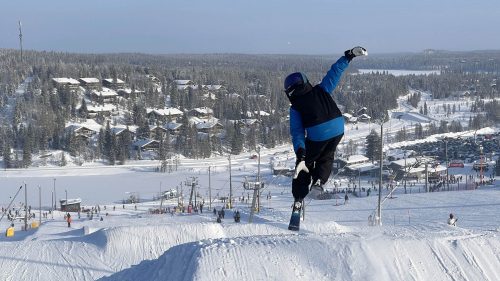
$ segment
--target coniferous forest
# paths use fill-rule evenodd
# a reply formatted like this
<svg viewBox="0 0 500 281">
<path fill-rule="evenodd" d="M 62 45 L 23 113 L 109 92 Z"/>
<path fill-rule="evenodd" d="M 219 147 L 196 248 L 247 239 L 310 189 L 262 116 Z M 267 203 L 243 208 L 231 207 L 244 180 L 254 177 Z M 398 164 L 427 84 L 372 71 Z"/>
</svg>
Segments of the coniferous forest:
<svg viewBox="0 0 500 281">
<path fill-rule="evenodd" d="M 230 153 L 235 154 L 254 149 L 259 145 L 270 147 L 289 142 L 288 113 L 289 102 L 282 90 L 282 82 L 288 73 L 299 71 L 306 73 L 312 83 L 319 82 L 330 66 L 339 56 L 211 54 L 203 55 L 151 55 L 134 53 L 114 54 L 82 54 L 30 51 L 0 49 L 0 146 L 5 168 L 30 167 L 32 155 L 43 155 L 52 150 L 64 151 L 83 161 L 102 161 L 111 165 L 123 164 L 132 159 L 141 159 L 146 156 L 137 142 L 141 140 L 154 140 L 155 159 L 166 160 L 176 153 L 193 158 L 203 158 Z M 470 120 L 467 128 L 452 122 L 430 126 L 427 132 L 415 129 L 415 138 L 442 131 L 455 131 L 478 128 L 496 124 L 500 122 L 499 91 L 497 84 L 500 79 L 500 52 L 451 52 L 427 50 L 421 53 L 373 55 L 353 62 L 337 88 L 334 97 L 345 113 L 355 114 L 361 107 L 374 120 L 383 118 L 387 110 L 397 107 L 397 98 L 408 93 L 409 88 L 431 93 L 433 98 L 451 98 L 458 93 L 467 93 L 473 101 L 472 109 L 480 113 Z M 441 74 L 395 76 L 383 71 L 369 74 L 358 74 L 357 69 L 439 70 Z M 91 89 L 81 84 L 76 87 L 55 82 L 62 77 L 76 79 L 90 77 L 102 81 L 107 80 L 108 85 L 100 84 Z M 90 119 L 101 127 L 86 135 L 75 130 L 77 124 L 83 124 Z M 408 96 L 408 103 L 417 106 L 420 100 L 419 93 Z M 103 86 L 111 87 L 117 95 L 110 98 L 104 95 Z M 162 114 L 161 109 L 177 109 L 180 115 Z M 59 164 L 64 165 L 68 159 L 62 154 Z M 426 105 L 419 108 L 421 114 L 426 114 Z"/>
</svg>

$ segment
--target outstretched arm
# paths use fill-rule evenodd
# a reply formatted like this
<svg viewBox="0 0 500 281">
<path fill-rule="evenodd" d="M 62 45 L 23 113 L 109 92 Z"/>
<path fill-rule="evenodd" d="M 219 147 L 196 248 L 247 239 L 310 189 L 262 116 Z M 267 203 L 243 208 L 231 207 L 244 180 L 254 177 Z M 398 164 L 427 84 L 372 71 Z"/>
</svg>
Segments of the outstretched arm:
<svg viewBox="0 0 500 281">
<path fill-rule="evenodd" d="M 362 47 L 358 46 L 344 52 L 344 56 L 340 58 L 332 65 L 330 70 L 327 73 L 320 84 L 323 90 L 332 95 L 333 90 L 335 89 L 337 85 L 340 80 L 341 76 L 344 71 L 348 66 L 350 61 L 354 58 L 360 56 L 364 56 L 368 55 L 367 50 Z"/>
<path fill-rule="evenodd" d="M 342 56 L 332 65 L 330 69 L 322 80 L 320 84 L 321 88 L 328 93 L 331 94 L 336 87 L 341 78 L 342 74 L 345 70 L 348 67 L 349 63 L 348 59 L 344 56 Z"/>
</svg>

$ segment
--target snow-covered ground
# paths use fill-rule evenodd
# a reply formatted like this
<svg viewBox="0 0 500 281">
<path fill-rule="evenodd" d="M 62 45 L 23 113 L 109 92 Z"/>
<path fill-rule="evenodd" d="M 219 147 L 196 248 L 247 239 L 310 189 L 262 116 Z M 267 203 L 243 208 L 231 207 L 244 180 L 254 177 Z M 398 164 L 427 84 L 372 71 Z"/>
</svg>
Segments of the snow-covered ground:
<svg viewBox="0 0 500 281">
<path fill-rule="evenodd" d="M 155 165 L 129 166 L 116 168 L 90 167 L 83 168 L 8 170 L 1 173 L 2 196 L 0 204 L 5 207 L 24 181 L 29 190 L 28 203 L 38 217 L 38 184 L 42 190 L 42 208 L 49 208 L 55 182 L 58 199 L 64 198 L 67 189 L 69 198 L 82 198 L 83 204 L 90 207 L 99 204 L 102 213 L 91 220 L 83 212 L 80 220 L 74 212 L 72 226 L 68 228 L 60 211 L 43 220 L 40 228 L 21 231 L 22 222 L 16 222 L 15 237 L 0 237 L 0 280 L 97 280 L 248 280 L 500 280 L 500 216 L 500 188 L 498 184 L 470 190 L 430 193 L 423 193 L 423 185 L 415 184 L 406 195 L 402 189 L 396 191 L 393 199 L 386 199 L 382 211 L 383 226 L 368 226 L 368 218 L 375 210 L 377 203 L 376 191 L 367 197 L 364 192 L 360 197 L 350 196 L 349 204 L 344 205 L 343 194 L 334 200 L 306 200 L 306 216 L 298 233 L 287 230 L 291 204 L 290 177 L 272 176 L 269 163 L 273 157 L 294 159 L 287 145 L 276 149 L 262 151 L 261 173 L 266 186 L 262 193 L 261 210 L 254 218 L 249 224 L 251 193 L 241 187 L 245 178 L 254 179 L 257 171 L 257 160 L 250 158 L 251 153 L 233 157 L 231 169 L 233 196 L 238 198 L 250 196 L 248 201 L 236 200 L 235 208 L 242 213 L 241 223 L 235 223 L 230 209 L 221 224 L 216 222 L 211 209 L 223 207 L 223 203 L 216 199 L 208 209 L 208 166 L 212 166 L 210 180 L 212 196 L 228 196 L 230 187 L 226 158 L 196 161 L 184 160 L 175 173 L 154 173 Z M 159 191 L 177 187 L 185 194 L 184 203 L 189 199 L 189 189 L 181 183 L 193 176 L 197 177 L 199 185 L 198 192 L 205 201 L 204 213 L 149 214 L 148 209 L 159 207 L 160 201 L 150 201 Z M 137 192 L 145 202 L 134 205 L 120 203 L 131 192 Z M 453 213 L 459 218 L 458 227 L 450 227 L 445 223 L 449 213 Z M 24 200 L 23 190 L 14 202 L 17 209 Z M 163 207 L 173 207 L 177 202 L 176 198 L 163 202 Z M 469 174 L 470 166 L 451 172 Z M 6 229 L 9 223 L 4 219 L 0 224 L 0 229 Z M 369 182 L 362 181 L 362 185 L 369 187 Z"/>
</svg>

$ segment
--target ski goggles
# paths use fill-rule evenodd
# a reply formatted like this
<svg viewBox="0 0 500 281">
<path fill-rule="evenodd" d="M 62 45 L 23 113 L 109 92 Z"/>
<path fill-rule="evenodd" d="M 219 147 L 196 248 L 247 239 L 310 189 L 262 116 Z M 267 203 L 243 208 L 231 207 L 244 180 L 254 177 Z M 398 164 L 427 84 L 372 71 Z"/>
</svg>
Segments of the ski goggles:
<svg viewBox="0 0 500 281">
<path fill-rule="evenodd" d="M 297 87 L 303 85 L 308 81 L 306 76 L 304 74 L 300 72 L 296 72 L 291 74 L 287 76 L 284 82 L 284 86 L 285 92 L 288 96 L 290 92 L 291 92 Z"/>
</svg>

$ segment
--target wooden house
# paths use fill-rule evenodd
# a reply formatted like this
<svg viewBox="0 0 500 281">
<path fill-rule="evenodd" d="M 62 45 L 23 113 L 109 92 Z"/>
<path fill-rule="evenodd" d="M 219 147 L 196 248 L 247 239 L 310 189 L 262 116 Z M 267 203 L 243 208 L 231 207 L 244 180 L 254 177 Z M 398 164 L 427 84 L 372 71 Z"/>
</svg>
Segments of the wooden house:
<svg viewBox="0 0 500 281">
<path fill-rule="evenodd" d="M 148 151 L 158 151 L 159 149 L 159 143 L 157 140 L 145 139 L 140 139 L 142 140 L 137 140 L 137 141 L 132 144 L 134 145 L 132 145 L 135 150 Z"/>
<path fill-rule="evenodd" d="M 61 211 L 66 212 L 77 212 L 81 210 L 81 199 L 77 198 L 79 199 L 68 199 L 66 202 L 66 199 L 64 199 L 60 200 Z"/>
<path fill-rule="evenodd" d="M 91 99 L 96 102 L 103 103 L 111 103 L 115 102 L 118 96 L 117 92 L 111 89 L 103 87 L 102 90 L 93 90 L 90 95 Z"/>
<path fill-rule="evenodd" d="M 96 90 L 97 91 L 101 90 L 102 87 L 101 82 L 98 78 L 81 78 L 77 81 L 79 81 L 82 87 L 83 87 L 88 91 Z"/>
<path fill-rule="evenodd" d="M 165 138 L 166 134 L 168 133 L 168 129 L 163 126 L 150 126 L 149 129 L 150 133 L 150 137 L 155 140 L 159 140 Z"/>
<path fill-rule="evenodd" d="M 213 116 L 213 111 L 211 108 L 205 107 L 201 107 L 199 108 L 195 108 L 190 111 L 190 115 L 195 117 L 202 118 L 211 118 L 209 117 Z"/>
<path fill-rule="evenodd" d="M 66 127 L 66 130 L 70 132 L 75 134 L 75 136 L 84 136 L 88 138 L 92 137 L 94 135 L 98 133 L 96 131 L 84 126 L 80 125 L 73 124 Z"/>
<path fill-rule="evenodd" d="M 167 121 L 177 121 L 184 113 L 180 110 L 176 108 L 168 108 L 158 109 L 148 108 L 146 109 L 148 120 L 149 118 L 149 122 L 154 124 L 158 122 L 159 120 L 162 124 L 163 123 Z"/>
<path fill-rule="evenodd" d="M 61 78 L 52 78 L 52 82 L 54 87 L 56 88 L 60 91 L 68 91 L 72 92 L 76 91 L 79 87 L 81 83 L 77 80 L 72 78 L 67 78 L 63 77 Z"/>
<path fill-rule="evenodd" d="M 111 130 L 112 134 L 116 135 L 118 137 L 124 136 L 125 134 L 129 134 L 130 138 L 131 139 L 135 139 L 135 133 L 128 129 L 123 127 L 112 127 Z"/>
<path fill-rule="evenodd" d="M 124 86 L 126 85 L 124 81 L 117 78 L 118 79 L 114 79 L 110 78 L 108 79 L 104 79 L 102 82 L 103 86 L 106 87 L 116 90 L 126 87 Z"/>
</svg>

